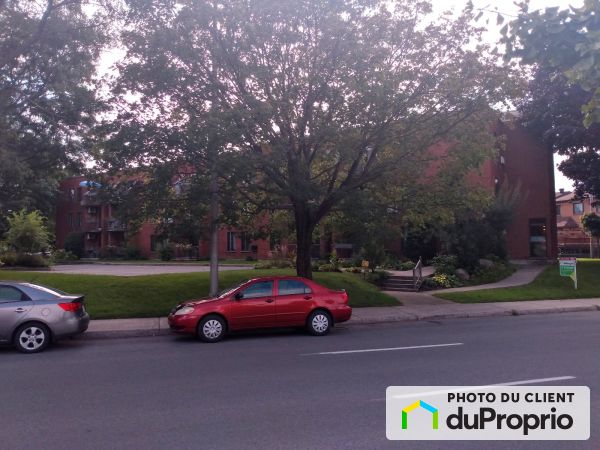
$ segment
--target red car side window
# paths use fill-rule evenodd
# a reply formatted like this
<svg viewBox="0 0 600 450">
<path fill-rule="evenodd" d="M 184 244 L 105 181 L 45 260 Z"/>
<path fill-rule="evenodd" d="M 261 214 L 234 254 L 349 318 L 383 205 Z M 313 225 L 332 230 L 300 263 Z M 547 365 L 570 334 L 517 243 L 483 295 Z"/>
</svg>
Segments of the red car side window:
<svg viewBox="0 0 600 450">
<path fill-rule="evenodd" d="M 309 286 L 302 282 L 298 280 L 287 280 L 279 280 L 278 285 L 278 295 L 289 295 L 308 294 L 312 292 Z"/>
<path fill-rule="evenodd" d="M 273 295 L 273 281 L 260 281 L 262 282 L 257 282 L 242 290 L 241 293 L 243 293 L 243 299 L 256 298 L 261 297 L 265 297 Z"/>
</svg>

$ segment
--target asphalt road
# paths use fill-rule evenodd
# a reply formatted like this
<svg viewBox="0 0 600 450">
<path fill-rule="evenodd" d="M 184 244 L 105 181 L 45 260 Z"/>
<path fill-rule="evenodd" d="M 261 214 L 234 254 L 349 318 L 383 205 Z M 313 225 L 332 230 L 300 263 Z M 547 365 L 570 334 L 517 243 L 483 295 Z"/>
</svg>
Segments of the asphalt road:
<svg viewBox="0 0 600 450">
<path fill-rule="evenodd" d="M 437 322 L 368 326 L 340 326 L 329 337 L 319 338 L 292 331 L 239 335 L 217 344 L 203 344 L 191 339 L 173 337 L 67 341 L 40 355 L 21 355 L 9 348 L 0 349 L 0 449 L 32 448 L 55 449 L 314 449 L 368 449 L 391 448 L 440 449 L 600 449 L 600 312 L 582 313 L 453 320 Z M 385 390 L 388 385 L 482 385 L 565 376 L 576 378 L 551 384 L 590 386 L 592 394 L 591 441 L 584 442 L 389 442 L 385 436 Z M 441 344 L 462 343 L 454 346 L 357 353 L 318 354 L 314 353 Z"/>
</svg>

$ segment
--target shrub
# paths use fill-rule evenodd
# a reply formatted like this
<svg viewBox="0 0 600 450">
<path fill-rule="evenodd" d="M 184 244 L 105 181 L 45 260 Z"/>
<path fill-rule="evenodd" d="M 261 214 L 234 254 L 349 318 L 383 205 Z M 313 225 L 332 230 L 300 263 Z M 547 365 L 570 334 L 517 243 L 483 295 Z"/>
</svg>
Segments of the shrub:
<svg viewBox="0 0 600 450">
<path fill-rule="evenodd" d="M 431 277 L 426 277 L 427 278 L 424 278 L 420 289 L 427 290 L 437 289 L 441 287 L 436 281 L 436 280 Z"/>
<path fill-rule="evenodd" d="M 272 259 L 270 260 L 263 260 L 258 262 L 254 267 L 256 269 L 266 269 L 287 268 L 292 268 L 293 266 L 292 261 L 285 259 Z"/>
<path fill-rule="evenodd" d="M 78 260 L 79 258 L 74 253 L 62 249 L 58 249 L 53 252 L 52 257 L 53 261 L 56 262 L 61 262 Z"/>
<path fill-rule="evenodd" d="M 7 251 L 0 255 L 0 260 L 4 265 L 8 267 L 12 267 L 17 265 L 17 254 L 14 252 Z"/>
<path fill-rule="evenodd" d="M 8 219 L 9 228 L 5 235 L 6 243 L 19 254 L 32 254 L 47 249 L 50 239 L 50 235 L 45 225 L 45 219 L 39 211 L 33 211 L 29 213 L 23 210 L 12 214 Z"/>
<path fill-rule="evenodd" d="M 256 260 L 253 256 L 249 255 L 245 257 L 245 261 L 254 261 Z"/>
<path fill-rule="evenodd" d="M 175 253 L 174 248 L 170 245 L 165 245 L 160 249 L 159 254 L 161 260 L 164 261 L 169 261 L 173 259 Z"/>
<path fill-rule="evenodd" d="M 78 232 L 72 232 L 67 235 L 65 241 L 64 250 L 73 254 L 78 258 L 82 258 L 85 256 L 85 252 L 84 233 Z"/>
<path fill-rule="evenodd" d="M 448 288 L 457 287 L 462 285 L 459 279 L 455 275 L 451 275 L 444 273 L 436 273 L 432 278 L 439 287 Z"/>
<path fill-rule="evenodd" d="M 321 272 L 338 272 L 340 271 L 338 267 L 336 265 L 329 263 L 325 264 L 323 264 L 318 267 L 318 271 Z"/>
<path fill-rule="evenodd" d="M 475 285 L 493 283 L 501 280 L 511 275 L 515 271 L 514 267 L 505 263 L 498 263 L 491 267 L 485 267 L 481 266 L 476 269 L 470 279 L 468 284 Z"/>
<path fill-rule="evenodd" d="M 398 268 L 398 270 L 402 271 L 413 270 L 415 267 L 416 265 L 417 264 L 411 261 L 407 261 L 399 263 Z"/>
<path fill-rule="evenodd" d="M 3 254 L 0 258 L 3 264 L 8 267 L 49 267 L 49 260 L 45 258 L 38 254 L 23 253 L 19 254 L 12 252 L 8 252 Z"/>
<path fill-rule="evenodd" d="M 128 246 L 125 248 L 124 255 L 126 259 L 129 259 L 136 260 L 143 259 L 141 253 L 141 252 L 138 247 L 132 246 Z"/>
<path fill-rule="evenodd" d="M 332 271 L 339 271 L 340 263 L 340 261 L 337 255 L 337 253 L 335 249 L 331 252 L 331 254 L 329 259 L 329 263 L 335 270 Z"/>
<path fill-rule="evenodd" d="M 365 279 L 369 282 L 375 284 L 381 284 L 385 279 L 389 278 L 389 273 L 385 271 L 376 271 L 367 273 Z"/>
<path fill-rule="evenodd" d="M 432 258 L 432 265 L 434 266 L 436 274 L 444 274 L 448 275 L 453 276 L 455 272 L 458 267 L 458 258 L 454 255 L 440 255 Z"/>
</svg>

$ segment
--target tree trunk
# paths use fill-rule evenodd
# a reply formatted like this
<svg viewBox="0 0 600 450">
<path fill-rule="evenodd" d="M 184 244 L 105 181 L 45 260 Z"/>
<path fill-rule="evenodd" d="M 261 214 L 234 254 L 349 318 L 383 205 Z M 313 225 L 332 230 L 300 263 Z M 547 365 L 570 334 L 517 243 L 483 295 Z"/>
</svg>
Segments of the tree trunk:
<svg viewBox="0 0 600 450">
<path fill-rule="evenodd" d="M 316 224 L 311 218 L 309 213 L 305 205 L 298 205 L 295 207 L 296 235 L 296 244 L 297 248 L 296 255 L 296 270 L 298 276 L 312 279 L 311 251 L 312 245 L 312 237 Z"/>
<path fill-rule="evenodd" d="M 219 213 L 219 193 L 218 178 L 215 165 L 212 169 L 210 184 L 210 232 L 211 236 L 210 241 L 210 281 L 209 296 L 216 296 L 218 292 L 218 274 L 219 270 L 218 261 L 218 247 L 219 225 L 218 219 Z"/>
</svg>

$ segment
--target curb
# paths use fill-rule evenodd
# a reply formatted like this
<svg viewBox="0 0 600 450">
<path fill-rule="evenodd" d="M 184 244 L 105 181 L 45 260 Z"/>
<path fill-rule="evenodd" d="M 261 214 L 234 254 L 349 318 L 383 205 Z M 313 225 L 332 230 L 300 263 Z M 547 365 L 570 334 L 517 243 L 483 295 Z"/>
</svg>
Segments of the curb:
<svg viewBox="0 0 600 450">
<path fill-rule="evenodd" d="M 358 318 L 354 318 L 342 325 L 343 327 L 354 326 L 397 323 L 427 321 L 451 319 L 463 319 L 489 317 L 499 317 L 533 315 L 566 313 L 579 312 L 596 312 L 600 311 L 600 306 L 596 305 L 590 305 L 588 306 L 568 306 L 557 308 L 537 308 L 520 310 L 512 309 L 493 311 L 484 311 L 462 312 L 443 314 L 418 315 L 413 313 L 406 313 L 407 317 L 398 317 Z M 156 328 L 87 331 L 77 338 L 87 340 L 128 338 L 145 337 L 172 336 L 180 336 L 173 333 L 167 328 L 162 328 L 158 327 Z"/>
</svg>

